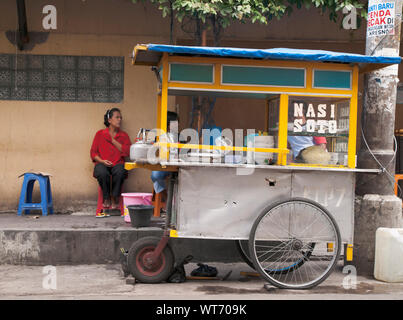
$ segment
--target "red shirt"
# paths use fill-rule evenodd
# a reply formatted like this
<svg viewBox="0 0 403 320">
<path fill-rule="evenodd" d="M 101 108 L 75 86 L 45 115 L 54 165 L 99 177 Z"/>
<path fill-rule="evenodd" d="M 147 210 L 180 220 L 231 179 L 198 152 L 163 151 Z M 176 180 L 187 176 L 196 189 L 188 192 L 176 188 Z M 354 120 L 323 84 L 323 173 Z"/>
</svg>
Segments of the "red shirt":
<svg viewBox="0 0 403 320">
<path fill-rule="evenodd" d="M 94 158 L 97 154 L 102 160 L 108 160 L 112 162 L 114 166 L 125 162 L 124 158 L 129 156 L 130 152 L 130 148 L 131 144 L 130 139 L 127 133 L 119 129 L 114 138 L 117 141 L 122 145 L 122 151 L 120 152 L 112 143 L 112 139 L 108 128 L 105 128 L 98 131 L 95 136 L 91 148 L 90 153 L 91 159 L 95 162 Z"/>
</svg>

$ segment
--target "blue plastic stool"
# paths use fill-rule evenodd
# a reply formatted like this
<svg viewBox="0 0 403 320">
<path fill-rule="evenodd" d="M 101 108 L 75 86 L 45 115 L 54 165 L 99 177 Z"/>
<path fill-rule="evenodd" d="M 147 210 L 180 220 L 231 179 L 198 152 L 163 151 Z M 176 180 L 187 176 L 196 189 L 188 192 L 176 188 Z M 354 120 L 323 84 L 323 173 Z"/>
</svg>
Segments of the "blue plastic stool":
<svg viewBox="0 0 403 320">
<path fill-rule="evenodd" d="M 42 209 L 42 216 L 47 216 L 48 213 L 53 215 L 53 204 L 51 190 L 50 181 L 49 176 L 45 176 L 40 174 L 28 173 L 24 173 L 24 179 L 21 191 L 18 209 L 18 213 L 19 217 L 25 209 L 25 214 L 29 214 L 30 209 Z M 38 181 L 40 189 L 41 199 L 41 203 L 32 203 L 32 193 L 35 181 Z"/>
</svg>

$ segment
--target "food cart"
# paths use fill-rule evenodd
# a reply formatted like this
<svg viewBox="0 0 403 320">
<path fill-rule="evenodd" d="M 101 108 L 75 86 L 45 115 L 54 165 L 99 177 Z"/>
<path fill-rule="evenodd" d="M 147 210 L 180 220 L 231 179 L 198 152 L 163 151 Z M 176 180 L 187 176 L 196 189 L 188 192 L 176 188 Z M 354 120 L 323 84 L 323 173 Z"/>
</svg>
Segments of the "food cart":
<svg viewBox="0 0 403 320">
<path fill-rule="evenodd" d="M 354 217 L 355 172 L 379 173 L 377 169 L 356 169 L 357 110 L 359 74 L 400 63 L 400 57 L 367 56 L 318 50 L 218 48 L 148 44 L 134 46 L 133 65 L 151 66 L 157 77 L 157 142 L 152 146 L 160 151 L 156 157 L 124 163 L 127 170 L 142 168 L 151 170 L 172 172 L 169 180 L 166 223 L 162 238 L 144 237 L 135 242 L 129 252 L 129 265 L 132 273 L 140 281 L 150 283 L 165 281 L 173 271 L 175 259 L 168 243 L 168 238 L 185 238 L 235 240 L 245 261 L 270 283 L 280 288 L 302 289 L 316 286 L 327 278 L 343 255 L 345 261 L 352 261 Z M 239 99 L 261 99 L 265 112 L 261 115 L 265 120 L 264 136 L 272 137 L 271 145 L 243 144 L 186 143 L 162 139 L 167 129 L 168 95 L 183 96 L 209 96 Z M 315 136 L 325 138 L 325 161 L 319 156 L 308 161 L 291 149 L 291 137 L 305 141 L 314 141 Z M 207 154 L 233 152 L 244 159 L 247 154 L 268 156 L 264 161 L 235 161 L 230 156 L 214 161 Z M 199 161 L 174 155 L 188 155 L 199 151 Z"/>
</svg>

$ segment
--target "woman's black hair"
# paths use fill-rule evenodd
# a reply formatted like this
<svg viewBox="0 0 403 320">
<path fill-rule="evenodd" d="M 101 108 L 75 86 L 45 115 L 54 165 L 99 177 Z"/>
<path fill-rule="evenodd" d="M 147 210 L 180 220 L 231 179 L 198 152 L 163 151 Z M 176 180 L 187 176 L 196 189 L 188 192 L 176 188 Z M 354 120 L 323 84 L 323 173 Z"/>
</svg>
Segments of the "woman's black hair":
<svg viewBox="0 0 403 320">
<path fill-rule="evenodd" d="M 178 116 L 176 112 L 170 111 L 168 111 L 167 114 L 167 122 L 169 125 L 169 122 L 178 120 Z"/>
<path fill-rule="evenodd" d="M 104 124 L 106 127 L 110 127 L 108 126 L 110 125 L 108 120 L 112 118 L 114 112 L 118 112 L 121 113 L 120 109 L 118 108 L 111 108 L 113 109 L 108 109 L 105 114 L 104 117 Z"/>
</svg>

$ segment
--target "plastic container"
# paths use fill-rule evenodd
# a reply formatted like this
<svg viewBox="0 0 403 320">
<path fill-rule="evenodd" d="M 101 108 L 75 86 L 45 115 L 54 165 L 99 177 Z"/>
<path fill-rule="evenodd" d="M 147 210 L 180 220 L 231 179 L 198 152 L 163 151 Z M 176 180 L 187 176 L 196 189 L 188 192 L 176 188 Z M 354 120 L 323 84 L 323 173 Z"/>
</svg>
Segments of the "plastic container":
<svg viewBox="0 0 403 320">
<path fill-rule="evenodd" d="M 154 207 L 155 206 L 149 205 L 143 205 L 139 204 L 137 205 L 129 205 L 128 208 L 132 227 L 137 228 L 146 227 L 150 226 L 151 217 L 153 213 Z"/>
<path fill-rule="evenodd" d="M 129 223 L 131 222 L 129 212 L 127 207 L 130 205 L 151 205 L 152 203 L 152 193 L 122 193 L 124 209 L 124 218 L 125 222 Z"/>
<path fill-rule="evenodd" d="M 274 137 L 272 136 L 255 136 L 254 139 L 254 147 L 257 148 L 273 148 L 274 146 Z M 272 160 L 273 158 L 273 153 L 261 152 L 255 152 L 255 162 L 260 165 L 266 164 L 265 160 Z"/>
<path fill-rule="evenodd" d="M 374 276 L 377 280 L 388 282 L 403 282 L 403 228 L 378 228 L 376 232 Z"/>
</svg>

